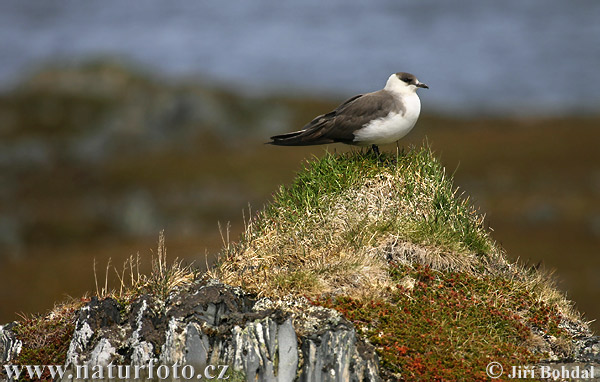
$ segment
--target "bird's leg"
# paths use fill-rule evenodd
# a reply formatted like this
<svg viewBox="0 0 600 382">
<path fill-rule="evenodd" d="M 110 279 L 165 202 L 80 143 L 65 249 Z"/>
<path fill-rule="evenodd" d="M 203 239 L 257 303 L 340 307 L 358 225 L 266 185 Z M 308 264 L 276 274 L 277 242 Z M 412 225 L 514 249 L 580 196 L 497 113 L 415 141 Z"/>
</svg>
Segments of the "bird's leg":
<svg viewBox="0 0 600 382">
<path fill-rule="evenodd" d="M 379 157 L 380 156 L 380 152 L 378 146 L 374 144 L 373 143 L 372 148 L 373 152 Z"/>
</svg>

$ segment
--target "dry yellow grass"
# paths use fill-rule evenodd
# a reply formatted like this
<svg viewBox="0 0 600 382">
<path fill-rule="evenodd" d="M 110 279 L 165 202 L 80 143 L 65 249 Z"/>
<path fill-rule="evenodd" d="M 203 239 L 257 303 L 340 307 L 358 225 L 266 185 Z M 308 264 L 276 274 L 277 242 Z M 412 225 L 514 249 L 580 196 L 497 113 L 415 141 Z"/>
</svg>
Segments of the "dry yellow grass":
<svg viewBox="0 0 600 382">
<path fill-rule="evenodd" d="M 245 231 L 237 244 L 226 241 L 220 262 L 208 274 L 225 283 L 241 287 L 260 296 L 279 297 L 289 294 L 302 295 L 312 298 L 341 295 L 370 299 L 385 297 L 396 283 L 390 276 L 389 261 L 409 267 L 426 266 L 438 271 L 465 272 L 475 276 L 496 276 L 511 279 L 516 290 L 532 291 L 542 300 L 558 307 L 565 316 L 575 320 L 580 320 L 572 305 L 554 286 L 549 275 L 507 261 L 502 249 L 494 242 L 484 224 L 484 217 L 456 189 L 428 148 L 423 148 L 380 159 L 358 153 L 337 156 L 327 155 L 310 163 L 291 186 L 280 189 L 273 202 L 246 223 Z"/>
</svg>

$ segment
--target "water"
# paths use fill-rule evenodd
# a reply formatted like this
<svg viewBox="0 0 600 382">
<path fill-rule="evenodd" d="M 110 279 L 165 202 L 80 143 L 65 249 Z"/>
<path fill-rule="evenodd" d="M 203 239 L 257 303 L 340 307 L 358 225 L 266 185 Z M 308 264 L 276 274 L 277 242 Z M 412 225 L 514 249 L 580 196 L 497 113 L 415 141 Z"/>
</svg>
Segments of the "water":
<svg viewBox="0 0 600 382">
<path fill-rule="evenodd" d="M 503 1 L 477 0 L 450 2 L 429 0 L 411 1 L 385 0 L 366 2 L 356 0 L 296 1 L 255 0 L 246 2 L 167 2 L 156 0 L 125 2 L 115 0 L 27 2 L 0 0 L 0 50 L 2 54 L 0 85 L 6 88 L 37 66 L 49 61 L 77 61 L 101 56 L 120 57 L 140 64 L 166 76 L 203 76 L 250 92 L 281 91 L 344 95 L 380 89 L 391 72 L 411 71 L 432 88 L 421 93 L 425 109 L 446 113 L 489 114 L 516 113 L 520 114 L 596 112 L 600 102 L 600 2 L 596 0 L 507 0 Z"/>
</svg>

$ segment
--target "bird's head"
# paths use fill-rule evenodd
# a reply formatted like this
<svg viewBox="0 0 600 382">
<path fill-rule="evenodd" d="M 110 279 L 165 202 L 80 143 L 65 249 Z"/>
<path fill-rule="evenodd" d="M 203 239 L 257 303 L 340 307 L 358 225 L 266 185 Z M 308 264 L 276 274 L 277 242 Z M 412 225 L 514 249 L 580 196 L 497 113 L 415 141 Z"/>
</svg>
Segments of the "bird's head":
<svg viewBox="0 0 600 382">
<path fill-rule="evenodd" d="M 426 84 L 419 82 L 417 78 L 413 75 L 409 73 L 403 72 L 399 72 L 391 75 L 388 79 L 385 88 L 387 90 L 396 92 L 401 93 L 414 93 L 419 88 L 423 88 L 427 89 L 429 88 Z"/>
</svg>

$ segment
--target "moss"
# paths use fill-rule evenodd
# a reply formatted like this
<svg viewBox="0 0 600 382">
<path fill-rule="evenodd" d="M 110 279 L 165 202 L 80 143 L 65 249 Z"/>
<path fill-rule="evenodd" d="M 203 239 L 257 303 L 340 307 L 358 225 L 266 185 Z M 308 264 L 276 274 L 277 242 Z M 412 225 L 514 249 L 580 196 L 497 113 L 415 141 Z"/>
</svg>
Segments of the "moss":
<svg viewBox="0 0 600 382">
<path fill-rule="evenodd" d="M 427 267 L 408 268 L 391 265 L 390 270 L 394 278 L 398 283 L 388 299 L 365 301 L 343 295 L 333 299 L 319 299 L 314 303 L 338 310 L 354 323 L 359 331 L 375 346 L 385 372 L 403 380 L 453 381 L 470 380 L 489 380 L 485 373 L 485 367 L 491 360 L 506 365 L 522 365 L 533 364 L 543 358 L 544 354 L 535 354 L 526 346 L 531 335 L 530 326 L 535 325 L 546 333 L 566 337 L 566 333 L 557 327 L 560 320 L 556 310 L 536 298 L 535 294 L 522 290 L 515 290 L 515 286 L 505 279 L 496 277 L 476 277 L 463 272 L 437 272 Z M 408 289 L 400 284 L 407 276 L 416 280 L 414 288 Z"/>
<path fill-rule="evenodd" d="M 16 365 L 64 365 L 66 360 L 66 356 L 75 327 L 78 310 L 83 304 L 83 300 L 59 305 L 49 314 L 45 316 L 36 316 L 24 317 L 13 330 L 18 340 L 22 341 L 22 349 L 17 358 L 11 362 Z M 41 380 L 47 381 L 51 381 L 49 371 L 45 370 Z M 24 380 L 29 380 L 26 376 Z"/>
</svg>

